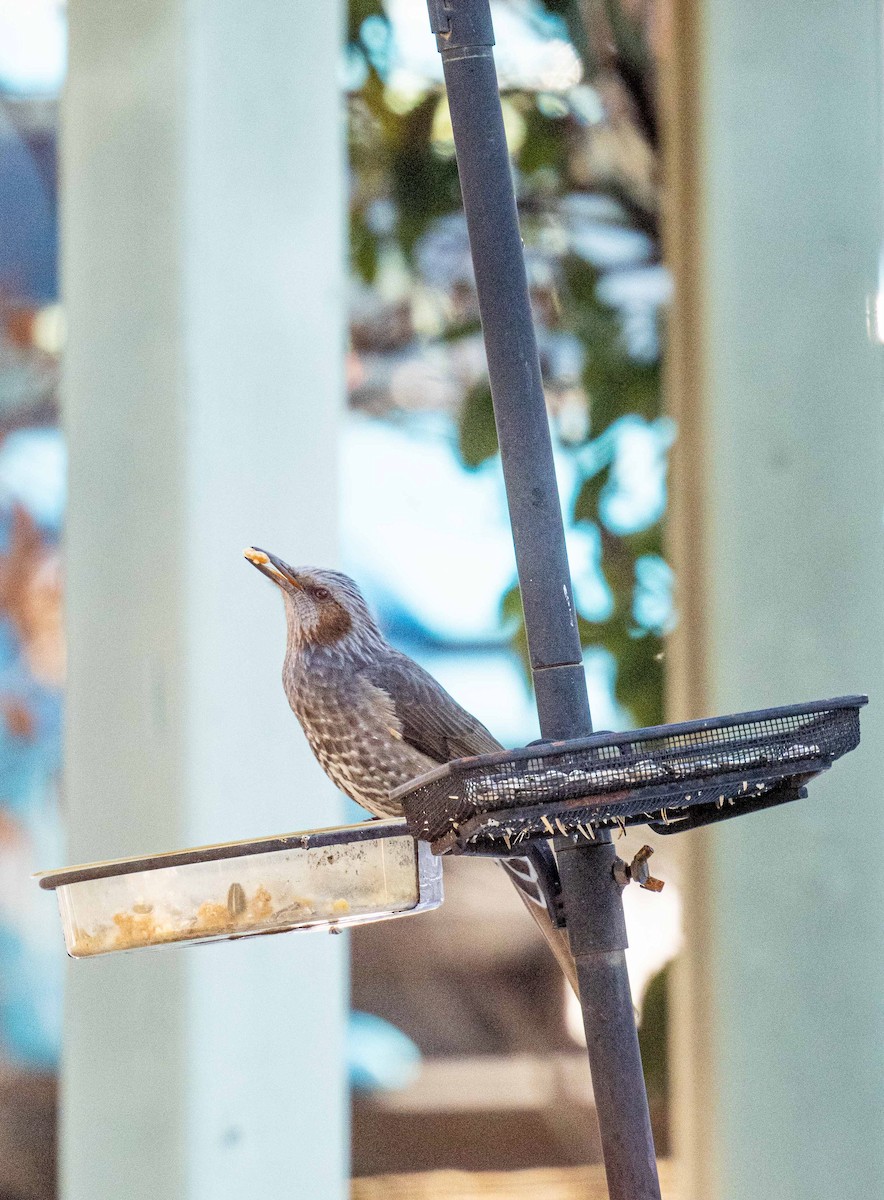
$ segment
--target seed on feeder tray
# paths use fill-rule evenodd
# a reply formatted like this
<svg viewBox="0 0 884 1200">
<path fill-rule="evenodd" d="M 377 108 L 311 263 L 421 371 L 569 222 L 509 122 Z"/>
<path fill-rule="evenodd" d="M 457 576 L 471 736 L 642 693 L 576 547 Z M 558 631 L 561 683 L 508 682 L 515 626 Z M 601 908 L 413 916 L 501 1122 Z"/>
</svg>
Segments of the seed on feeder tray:
<svg viewBox="0 0 884 1200">
<path fill-rule="evenodd" d="M 787 748 L 781 754 L 782 759 L 789 760 L 812 757 L 818 757 L 821 753 L 820 748 L 817 744 L 809 745 L 798 744 Z"/>
<path fill-rule="evenodd" d="M 544 826 L 547 831 L 553 836 L 555 832 L 546 814 L 543 814 L 541 819 Z"/>
<path fill-rule="evenodd" d="M 227 895 L 227 908 L 228 914 L 233 921 L 243 914 L 246 908 L 246 899 L 244 889 L 240 883 L 235 882 L 230 885 Z"/>
<path fill-rule="evenodd" d="M 567 835 L 567 830 L 563 824 L 560 818 L 557 817 L 555 820 L 555 825 L 559 830 L 562 835 Z"/>
<path fill-rule="evenodd" d="M 665 769 L 658 765 L 654 759 L 643 759 L 638 762 L 635 769 L 641 772 L 643 778 L 649 780 L 665 777 L 666 773 Z"/>
</svg>

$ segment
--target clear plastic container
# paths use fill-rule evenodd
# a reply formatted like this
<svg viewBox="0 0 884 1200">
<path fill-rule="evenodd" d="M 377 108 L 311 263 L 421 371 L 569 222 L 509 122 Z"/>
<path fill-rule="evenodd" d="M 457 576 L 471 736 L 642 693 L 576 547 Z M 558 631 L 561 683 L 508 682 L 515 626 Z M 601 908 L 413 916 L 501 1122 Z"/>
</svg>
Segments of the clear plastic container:
<svg viewBox="0 0 884 1200">
<path fill-rule="evenodd" d="M 405 915 L 438 907 L 443 899 L 441 860 L 433 855 L 426 844 L 415 842 L 402 821 L 375 821 L 361 825 L 300 833 L 70 868 L 37 876 L 40 886 L 57 892 L 68 955 L 79 958 L 140 948 L 238 938 L 301 929 L 338 930 L 349 925 Z"/>
</svg>

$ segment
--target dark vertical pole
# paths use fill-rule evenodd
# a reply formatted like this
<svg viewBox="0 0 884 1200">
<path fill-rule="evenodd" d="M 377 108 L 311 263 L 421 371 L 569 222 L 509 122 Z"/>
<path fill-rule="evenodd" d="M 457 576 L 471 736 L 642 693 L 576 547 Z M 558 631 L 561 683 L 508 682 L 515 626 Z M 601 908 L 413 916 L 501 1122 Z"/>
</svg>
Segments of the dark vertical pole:
<svg viewBox="0 0 884 1200">
<path fill-rule="evenodd" d="M 442 57 L 471 249 L 514 540 L 541 731 L 547 739 L 578 737 L 592 728 L 535 336 L 492 49 L 494 40 L 488 0 L 428 0 L 432 28 Z M 614 851 L 609 838 L 600 836 L 595 843 L 578 847 L 566 842 L 556 846 L 570 941 L 577 966 L 589 1056 L 611 1200 L 660 1200 L 659 1185 L 625 959 L 626 935 L 620 891 L 612 875 Z"/>
<path fill-rule="evenodd" d="M 541 730 L 548 740 L 592 733 L 592 729 L 543 390 L 493 55 L 493 34 L 488 0 L 430 0 L 431 21 L 443 61 L 463 198 L 468 226 L 518 568 Z"/>
</svg>

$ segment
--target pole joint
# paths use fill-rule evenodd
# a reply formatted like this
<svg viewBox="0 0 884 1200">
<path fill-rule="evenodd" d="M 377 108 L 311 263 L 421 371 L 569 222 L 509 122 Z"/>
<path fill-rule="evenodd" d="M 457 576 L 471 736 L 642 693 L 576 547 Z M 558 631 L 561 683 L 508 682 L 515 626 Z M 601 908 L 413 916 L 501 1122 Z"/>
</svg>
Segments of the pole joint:
<svg viewBox="0 0 884 1200">
<path fill-rule="evenodd" d="M 491 48 L 495 43 L 489 0 L 428 0 L 431 29 L 436 36 L 437 46 L 440 53 L 457 49 Z"/>
<path fill-rule="evenodd" d="M 561 883 L 567 925 L 572 953 L 576 960 L 588 955 L 602 955 L 625 950 L 629 945 L 620 894 L 621 890 L 614 876 L 614 868 L 617 857 L 613 843 L 601 840 L 578 846 L 564 839 L 556 839 L 554 845 Z"/>
</svg>

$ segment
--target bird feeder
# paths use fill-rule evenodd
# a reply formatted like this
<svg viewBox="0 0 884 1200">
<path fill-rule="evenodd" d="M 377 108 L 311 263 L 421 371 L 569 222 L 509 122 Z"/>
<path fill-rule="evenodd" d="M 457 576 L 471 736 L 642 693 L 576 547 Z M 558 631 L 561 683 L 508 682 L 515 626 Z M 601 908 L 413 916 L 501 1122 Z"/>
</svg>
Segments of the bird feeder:
<svg viewBox="0 0 884 1200">
<path fill-rule="evenodd" d="M 849 697 L 611 734 L 601 734 L 457 760 L 439 767 L 394 792 L 392 797 L 404 805 L 411 829 L 441 854 L 449 851 L 509 854 L 537 837 L 595 840 L 598 830 L 644 823 L 656 833 L 669 834 L 754 812 L 806 796 L 806 783 L 859 743 L 859 709 L 867 702 L 864 696 Z"/>
<path fill-rule="evenodd" d="M 56 891 L 69 956 L 81 958 L 134 949 L 235 939 L 298 930 L 325 930 L 334 934 L 349 926 L 409 915 L 439 907 L 443 898 L 441 864 L 425 842 L 416 842 L 403 821 L 386 820 L 339 828 L 304 832 L 73 867 L 37 876 L 41 887 Z"/>
</svg>

